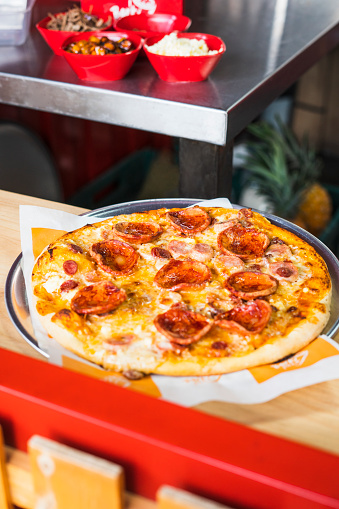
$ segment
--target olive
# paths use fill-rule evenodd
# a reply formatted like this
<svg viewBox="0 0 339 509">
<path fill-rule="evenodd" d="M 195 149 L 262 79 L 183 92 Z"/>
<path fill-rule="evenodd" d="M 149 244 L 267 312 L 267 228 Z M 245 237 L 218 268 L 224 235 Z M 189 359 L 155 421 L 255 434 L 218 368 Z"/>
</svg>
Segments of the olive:
<svg viewBox="0 0 339 509">
<path fill-rule="evenodd" d="M 81 49 L 79 45 L 77 44 L 73 44 L 71 48 L 70 49 L 71 52 L 76 54 L 81 52 Z"/>
<path fill-rule="evenodd" d="M 105 49 L 99 46 L 95 46 L 97 47 L 94 47 L 92 54 L 99 55 L 104 55 L 106 54 Z"/>
<path fill-rule="evenodd" d="M 132 42 L 127 39 L 120 41 L 120 47 L 125 51 L 130 51 L 132 48 Z"/>
<path fill-rule="evenodd" d="M 88 41 L 92 42 L 96 44 L 99 44 L 100 41 L 98 37 L 92 35 L 92 36 L 89 37 Z"/>
<path fill-rule="evenodd" d="M 115 46 L 113 42 L 111 41 L 107 42 L 106 42 L 103 47 L 109 52 L 113 52 L 115 50 Z"/>
</svg>

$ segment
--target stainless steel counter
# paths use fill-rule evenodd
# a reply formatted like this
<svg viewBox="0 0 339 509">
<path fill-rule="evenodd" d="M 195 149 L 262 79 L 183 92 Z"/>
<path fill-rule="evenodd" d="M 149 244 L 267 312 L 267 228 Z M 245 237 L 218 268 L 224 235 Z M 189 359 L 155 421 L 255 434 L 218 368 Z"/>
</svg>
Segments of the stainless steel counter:
<svg viewBox="0 0 339 509">
<path fill-rule="evenodd" d="M 79 80 L 62 57 L 55 57 L 34 27 L 26 44 L 20 47 L 0 47 L 0 102 L 174 136 L 180 138 L 180 191 L 182 196 L 207 198 L 230 193 L 232 141 L 267 105 L 298 79 L 300 75 L 339 43 L 339 0 L 202 0 L 186 0 L 185 13 L 194 19 L 190 31 L 201 31 L 218 35 L 226 42 L 227 50 L 219 65 L 206 82 L 186 84 L 169 84 L 160 80 L 146 58 L 140 56 L 130 72 L 123 80 L 104 84 L 88 83 Z M 37 0 L 33 15 L 33 22 L 38 21 L 49 12 L 57 12 L 70 3 L 53 0 Z"/>
</svg>

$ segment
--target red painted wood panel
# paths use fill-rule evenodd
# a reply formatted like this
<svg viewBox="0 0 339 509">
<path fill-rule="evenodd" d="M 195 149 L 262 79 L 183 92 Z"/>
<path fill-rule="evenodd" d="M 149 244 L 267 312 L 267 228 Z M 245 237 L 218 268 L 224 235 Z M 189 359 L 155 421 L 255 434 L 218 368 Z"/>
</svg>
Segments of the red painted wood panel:
<svg viewBox="0 0 339 509">
<path fill-rule="evenodd" d="M 126 470 L 127 486 L 129 490 L 149 498 L 155 498 L 155 493 L 161 484 L 169 484 L 235 507 L 258 508 L 298 508 L 339 507 L 339 457 L 217 418 L 100 381 L 5 350 L 0 350 L 0 422 L 4 427 L 6 443 L 24 450 L 31 435 L 38 434 L 111 460 L 122 465 Z"/>
</svg>

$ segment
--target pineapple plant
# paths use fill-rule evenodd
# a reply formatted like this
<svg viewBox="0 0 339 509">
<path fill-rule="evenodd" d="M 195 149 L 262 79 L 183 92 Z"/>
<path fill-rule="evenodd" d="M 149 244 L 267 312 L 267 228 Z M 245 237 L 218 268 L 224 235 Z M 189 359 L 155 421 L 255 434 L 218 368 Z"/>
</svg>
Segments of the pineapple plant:
<svg viewBox="0 0 339 509">
<path fill-rule="evenodd" d="M 269 208 L 274 214 L 289 220 L 318 236 L 331 219 L 332 211 L 332 205 L 330 195 L 318 181 L 321 171 L 321 163 L 314 151 L 310 146 L 306 137 L 299 143 L 292 131 L 278 117 L 276 120 L 278 129 L 267 122 L 260 122 L 250 125 L 247 130 L 255 140 L 247 142 L 246 152 L 242 158 L 242 166 L 247 172 L 247 185 L 253 186 L 256 193 L 265 200 Z"/>
</svg>

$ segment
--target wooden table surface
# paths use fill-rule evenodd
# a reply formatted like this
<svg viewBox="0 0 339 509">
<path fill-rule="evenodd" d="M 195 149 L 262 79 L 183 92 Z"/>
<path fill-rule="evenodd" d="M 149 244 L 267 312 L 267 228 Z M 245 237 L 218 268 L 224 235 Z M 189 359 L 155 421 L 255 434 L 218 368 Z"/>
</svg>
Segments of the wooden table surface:
<svg viewBox="0 0 339 509">
<path fill-rule="evenodd" d="M 258 430 L 276 435 L 331 452 L 339 455 L 339 379 L 318 384 L 291 392 L 266 403 L 251 405 L 241 405 L 218 402 L 210 402 L 198 405 L 196 409 L 230 420 L 241 423 Z M 45 358 L 32 348 L 19 334 L 10 320 L 5 306 L 4 289 L 7 275 L 15 259 L 21 253 L 19 226 L 19 205 L 24 204 L 59 209 L 78 214 L 85 210 L 63 204 L 7 192 L 0 190 L 0 213 L 1 235 L 0 276 L 1 289 L 0 310 L 0 347 L 47 362 Z M 335 339 L 339 340 L 339 333 Z"/>
</svg>

